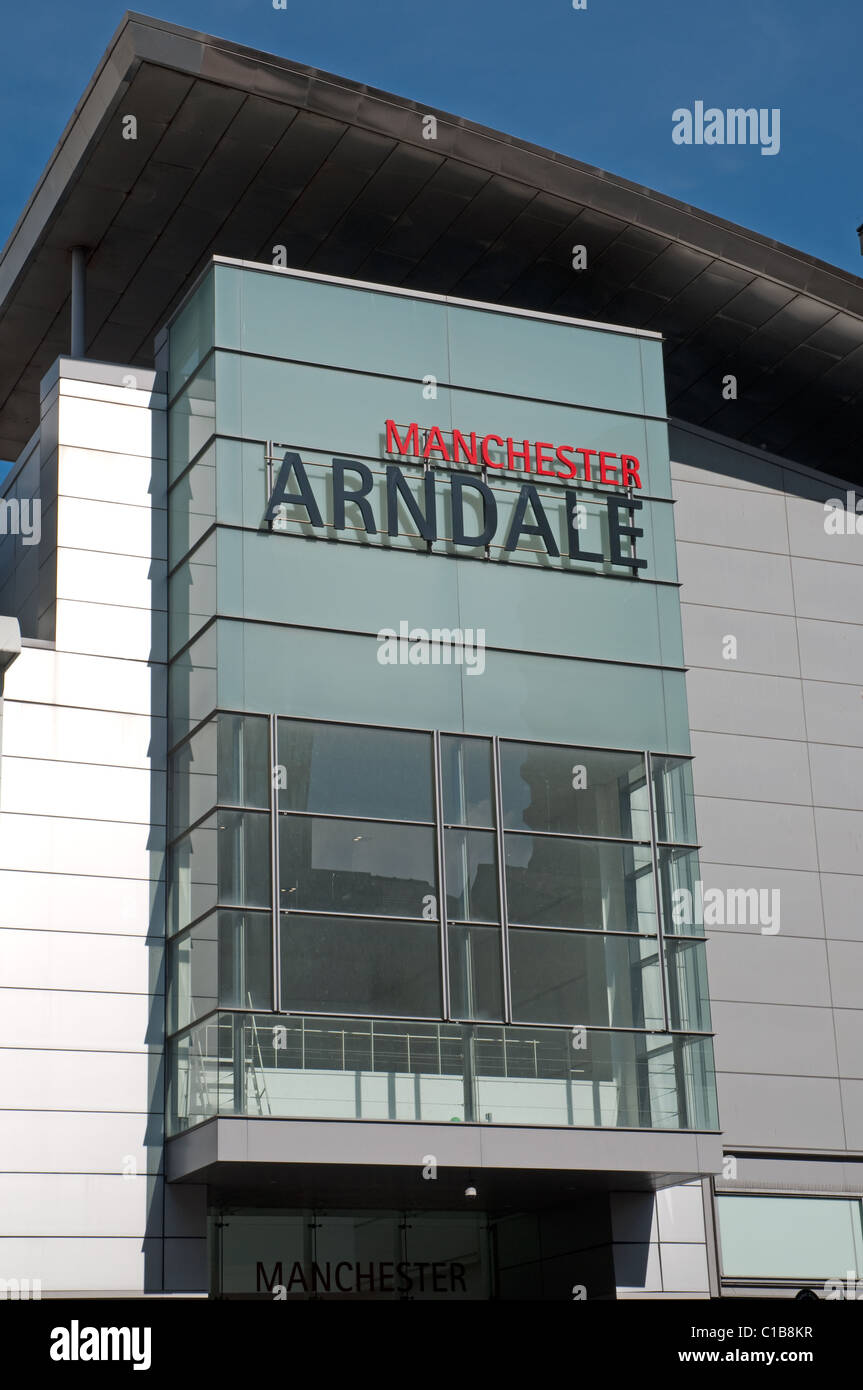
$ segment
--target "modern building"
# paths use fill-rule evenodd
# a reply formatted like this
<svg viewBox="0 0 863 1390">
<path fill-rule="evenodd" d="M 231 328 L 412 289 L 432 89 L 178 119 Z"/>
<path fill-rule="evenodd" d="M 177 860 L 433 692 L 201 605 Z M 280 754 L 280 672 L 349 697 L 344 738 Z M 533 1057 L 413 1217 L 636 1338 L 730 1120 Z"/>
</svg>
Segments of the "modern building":
<svg viewBox="0 0 863 1390">
<path fill-rule="evenodd" d="M 190 1294 L 257 1298 L 581 1299 L 784 1296 L 863 1273 L 863 627 L 863 551 L 852 493 L 863 432 L 863 281 L 763 237 L 545 150 L 349 81 L 135 14 L 125 16 L 0 258 L 0 450 L 15 458 L 0 515 L 0 676 L 3 686 L 0 792 L 0 1278 L 40 1280 L 43 1294 Z"/>
</svg>

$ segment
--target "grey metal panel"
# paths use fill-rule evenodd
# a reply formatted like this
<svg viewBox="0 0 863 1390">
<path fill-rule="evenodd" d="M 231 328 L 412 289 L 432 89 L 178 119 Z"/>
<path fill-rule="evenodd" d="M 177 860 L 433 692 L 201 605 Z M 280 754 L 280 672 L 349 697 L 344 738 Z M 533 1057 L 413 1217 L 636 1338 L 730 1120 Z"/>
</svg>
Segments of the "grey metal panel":
<svg viewBox="0 0 863 1390">
<path fill-rule="evenodd" d="M 793 614 L 794 606 L 790 562 L 786 556 L 734 550 L 726 546 L 704 546 L 684 541 L 677 546 L 682 602 L 710 604 L 719 601 L 723 607 L 780 614 Z"/>
<path fill-rule="evenodd" d="M 166 1237 L 191 1238 L 206 1238 L 207 1230 L 207 1189 L 205 1184 L 185 1184 L 181 1185 L 164 1183 L 164 1229 Z"/>
<path fill-rule="evenodd" d="M 781 616 L 682 602 L 681 613 L 686 663 L 692 667 L 707 667 L 725 671 L 796 677 L 800 675 L 796 625 L 793 616 Z M 733 635 L 737 642 L 737 655 L 733 661 L 723 657 L 723 645 L 727 635 Z M 863 651 L 861 651 L 861 670 L 863 670 Z"/>
<path fill-rule="evenodd" d="M 721 1177 L 716 1180 L 716 1192 L 731 1193 L 747 1189 L 773 1189 L 819 1193 L 834 1191 L 863 1193 L 863 1161 L 827 1157 L 808 1159 L 793 1158 L 780 1155 L 757 1155 L 738 1152 L 737 1157 L 737 1172 L 734 1181 Z"/>
<path fill-rule="evenodd" d="M 859 621 L 863 607 L 863 565 L 793 558 L 791 562 L 794 587 L 796 611 L 800 617 L 851 623 Z M 863 537 L 856 538 L 861 551 Z"/>
<path fill-rule="evenodd" d="M 863 749 L 810 743 L 809 749 L 814 805 L 857 811 L 863 811 Z"/>
<path fill-rule="evenodd" d="M 786 555 L 788 546 L 784 496 L 757 493 L 728 487 L 718 488 L 710 482 L 696 483 L 677 479 L 672 492 L 676 500 L 675 513 L 675 529 L 679 541 L 752 550 L 757 553 L 770 552 Z"/>
<path fill-rule="evenodd" d="M 801 673 L 804 679 L 825 682 L 849 683 L 863 685 L 863 627 L 858 624 L 842 624 L 832 621 L 797 619 Z"/>
<path fill-rule="evenodd" d="M 764 868 L 817 869 L 815 846 L 812 834 L 812 814 L 809 808 L 710 798 L 699 798 L 696 804 L 698 831 L 706 856 L 717 862 Z"/>
<path fill-rule="evenodd" d="M 852 873 L 859 869 L 863 860 L 863 812 L 825 809 L 816 807 L 815 811 L 816 833 L 821 869 L 826 872 Z"/>
<path fill-rule="evenodd" d="M 833 509 L 825 510 L 825 502 L 839 503 L 844 511 L 847 502 L 845 486 L 832 483 L 817 484 L 813 480 L 810 490 L 820 493 L 821 497 L 803 498 L 787 495 L 786 502 L 791 555 L 812 558 L 827 562 L 860 565 L 863 548 L 863 536 L 855 532 L 849 535 L 829 533 L 824 525 Z M 844 527 L 848 522 L 843 515 L 841 519 Z M 855 517 L 863 526 L 863 516 Z"/>
<path fill-rule="evenodd" d="M 799 740 L 806 737 L 800 683 L 794 679 L 749 674 L 741 672 L 693 668 L 688 673 L 686 682 L 692 730 Z"/>
<path fill-rule="evenodd" d="M 734 1148 L 735 1144 L 786 1148 L 804 1152 L 843 1149 L 845 1142 L 840 1102 L 839 1083 L 837 1079 L 788 1077 L 719 1073 L 718 1078 L 720 1107 L 726 1148 Z"/>
<path fill-rule="evenodd" d="M 863 1081 L 853 1080 L 842 1080 L 840 1084 L 845 1118 L 846 1142 L 849 1149 L 863 1150 Z M 863 1192 L 863 1177 L 858 1182 L 858 1191 Z"/>
<path fill-rule="evenodd" d="M 659 1240 L 656 1204 L 653 1194 L 646 1192 L 619 1191 L 611 1193 L 610 1204 L 613 1240 L 621 1242 L 655 1243 Z"/>
<path fill-rule="evenodd" d="M 669 426 L 669 441 L 672 458 L 672 477 L 684 482 L 710 482 L 718 486 L 758 491 L 781 492 L 783 485 L 781 465 L 755 456 L 744 447 L 738 448 L 726 439 L 720 439 L 674 419 Z"/>
<path fill-rule="evenodd" d="M 863 942 L 840 941 L 828 943 L 828 953 L 830 968 L 833 999 L 837 1011 L 848 1009 L 853 1010 L 859 1009 L 863 1003 Z"/>
<path fill-rule="evenodd" d="M 826 933 L 832 940 L 848 939 L 863 942 L 863 874 L 839 874 L 832 873 L 821 875 L 823 905 Z"/>
<path fill-rule="evenodd" d="M 860 703 L 863 692 L 858 685 L 803 680 L 802 690 L 808 736 L 815 742 L 840 744 L 863 748 L 863 708 Z"/>
<path fill-rule="evenodd" d="M 741 737 L 737 735 L 693 731 L 692 750 L 695 757 L 694 778 L 696 795 L 807 805 L 811 801 L 807 749 L 804 743 L 776 738 Z"/>
<path fill-rule="evenodd" d="M 712 862 L 702 850 L 699 861 L 705 891 L 716 887 L 723 892 L 740 888 L 779 893 L 780 935 L 823 939 L 825 933 L 821 894 L 821 884 L 828 880 L 813 870 L 796 870 Z M 710 926 L 711 935 L 719 931 L 739 932 L 740 928 L 734 924 L 726 927 Z M 857 880 L 858 892 L 863 886 L 863 880 Z"/>
<path fill-rule="evenodd" d="M 708 950 L 709 973 L 712 997 L 716 1000 L 744 1001 L 757 1005 L 778 1004 L 830 1007 L 831 999 L 825 946 L 823 942 L 802 938 L 783 939 L 781 932 L 774 936 L 762 935 L 757 928 L 740 927 L 736 934 L 731 930 L 710 935 Z"/>
<path fill-rule="evenodd" d="M 716 1031 L 715 1052 L 717 1070 L 723 1072 L 769 1074 L 792 1076 L 835 1076 L 837 1059 L 832 1010 L 823 1008 L 716 1001 L 712 1008 L 713 1024 Z"/>
<path fill-rule="evenodd" d="M 209 1279 L 207 1243 L 205 1234 L 198 1238 L 184 1238 L 166 1237 L 164 1241 L 164 1272 L 165 1287 L 176 1293 L 204 1292 L 208 1289 Z"/>
<path fill-rule="evenodd" d="M 170 1180 L 177 1181 L 220 1163 L 326 1164 L 346 1166 L 375 1165 L 421 1169 L 424 1154 L 434 1153 L 440 1165 L 454 1168 L 608 1173 L 697 1175 L 717 1171 L 721 1161 L 720 1137 L 669 1132 L 497 1127 L 490 1126 L 267 1119 L 219 1119 L 171 1140 L 167 1147 L 167 1169 Z M 697 1167 L 707 1159 L 710 1167 Z"/>
<path fill-rule="evenodd" d="M 863 1080 L 863 1008 L 836 1008 L 835 1016 L 836 1042 L 840 1077 Z M 857 1002 L 861 1003 L 861 992 L 857 991 Z M 831 967 L 835 958 L 831 947 Z M 859 957 L 855 967 L 859 973 L 860 964 Z M 834 976 L 834 993 L 836 993 L 836 982 Z M 863 944 L 858 947 L 863 953 Z"/>
</svg>

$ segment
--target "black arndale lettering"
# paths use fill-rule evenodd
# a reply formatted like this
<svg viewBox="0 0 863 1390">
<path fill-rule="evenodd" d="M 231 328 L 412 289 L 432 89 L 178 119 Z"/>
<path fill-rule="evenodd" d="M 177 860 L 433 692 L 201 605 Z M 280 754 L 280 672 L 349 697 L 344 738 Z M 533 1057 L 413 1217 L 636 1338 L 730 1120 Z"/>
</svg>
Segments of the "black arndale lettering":
<svg viewBox="0 0 863 1390">
<path fill-rule="evenodd" d="M 347 1261 L 304 1264 L 298 1260 L 287 1266 L 280 1261 L 273 1265 L 269 1274 L 263 1263 L 258 1261 L 256 1265 L 256 1291 L 275 1295 L 283 1290 L 285 1294 L 354 1293 L 406 1294 L 420 1292 L 443 1294 L 466 1292 L 466 1269 L 462 1263 L 443 1261 L 421 1262 L 355 1262 Z"/>
<path fill-rule="evenodd" d="M 439 480 L 450 488 L 453 545 L 474 549 L 496 544 L 505 552 L 514 552 L 522 536 L 538 536 L 548 556 L 559 559 L 561 551 L 540 493 L 532 482 L 521 484 L 508 527 L 499 539 L 498 500 L 490 487 L 477 476 L 457 471 L 433 472 L 407 479 L 398 465 L 386 465 L 383 533 L 391 537 L 406 533 L 400 526 L 400 503 L 416 535 L 430 544 L 446 536 L 439 536 L 436 485 Z M 303 508 L 306 516 L 290 518 L 319 530 L 363 530 L 370 535 L 379 535 L 371 500 L 375 491 L 375 478 L 370 468 L 362 462 L 338 457 L 332 460 L 332 522 L 325 522 L 299 454 L 286 451 L 265 514 L 265 524 L 272 530 L 282 507 Z M 569 559 L 595 564 L 610 563 L 637 572 L 647 567 L 647 559 L 634 555 L 634 542 L 645 534 L 642 528 L 624 522 L 624 512 L 632 523 L 632 513 L 643 508 L 642 500 L 628 495 L 613 495 L 602 498 L 607 515 L 607 553 L 583 549 L 580 534 L 585 505 L 574 488 L 560 488 L 565 516 L 564 539 Z M 480 514 L 466 518 L 466 493 Z M 630 553 L 624 553 L 623 538 L 630 542 Z"/>
</svg>

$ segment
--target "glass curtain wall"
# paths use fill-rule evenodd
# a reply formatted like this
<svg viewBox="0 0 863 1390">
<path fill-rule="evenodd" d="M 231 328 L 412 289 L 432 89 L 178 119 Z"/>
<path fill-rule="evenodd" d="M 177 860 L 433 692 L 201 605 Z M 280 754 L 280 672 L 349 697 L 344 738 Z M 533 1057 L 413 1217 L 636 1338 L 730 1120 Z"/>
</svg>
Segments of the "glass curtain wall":
<svg viewBox="0 0 863 1390">
<path fill-rule="evenodd" d="M 173 753 L 168 1029 L 174 1035 L 173 1124 L 179 1129 L 215 1113 L 298 1114 L 687 1128 L 716 1127 L 703 931 L 697 912 L 697 859 L 690 760 L 644 753 L 220 712 Z"/>
</svg>

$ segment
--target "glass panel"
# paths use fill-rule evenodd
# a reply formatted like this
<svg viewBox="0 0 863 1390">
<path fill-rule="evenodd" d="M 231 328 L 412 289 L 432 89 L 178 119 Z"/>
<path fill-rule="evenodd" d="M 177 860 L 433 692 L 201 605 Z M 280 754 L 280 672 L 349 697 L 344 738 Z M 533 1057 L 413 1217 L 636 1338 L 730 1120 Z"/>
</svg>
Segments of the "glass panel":
<svg viewBox="0 0 863 1390">
<path fill-rule="evenodd" d="M 271 783 L 268 722 L 266 718 L 224 714 L 219 714 L 215 721 L 218 732 L 218 799 L 220 804 L 249 806 L 265 809 L 269 807 L 269 796 Z"/>
<path fill-rule="evenodd" d="M 390 922 L 358 919 L 305 918 L 292 913 L 281 916 L 282 1005 L 292 1013 L 304 1010 L 418 1017 L 441 1014 L 440 952 L 438 927 L 433 923 Z"/>
<path fill-rule="evenodd" d="M 209 916 L 169 946 L 169 1031 L 179 1030 L 219 1006 L 269 1008 L 272 1003 L 272 937 L 271 920 L 268 914 L 224 911 Z"/>
<path fill-rule="evenodd" d="M 425 1120 L 446 1123 L 465 1119 L 464 1030 L 460 1024 L 272 1015 L 246 1019 L 246 1052 L 259 1059 L 258 1093 L 265 1088 L 272 1115 L 344 1118 Z M 252 1114 L 258 1110 L 253 1081 L 247 1081 L 246 1104 Z"/>
<path fill-rule="evenodd" d="M 641 1028 L 660 1028 L 663 1021 L 656 940 L 606 936 L 581 933 L 537 931 L 516 928 L 509 932 L 513 1016 L 521 1022 Z"/>
<path fill-rule="evenodd" d="M 215 374 L 214 361 L 211 357 L 190 381 L 185 389 L 174 401 L 170 409 L 168 421 L 169 455 L 169 479 L 174 480 L 203 447 L 215 431 Z"/>
<path fill-rule="evenodd" d="M 449 829 L 444 832 L 447 903 L 447 918 L 457 920 L 475 920 L 496 922 L 499 918 L 497 881 L 497 861 L 495 835 L 489 832 Z"/>
<path fill-rule="evenodd" d="M 172 756 L 172 834 L 179 834 L 217 804 L 244 805 L 266 809 L 269 805 L 269 775 L 268 722 L 265 717 L 217 714 Z"/>
<path fill-rule="evenodd" d="M 657 836 L 658 840 L 692 844 L 697 842 L 692 766 L 691 759 L 654 755 L 652 759 L 653 778 L 657 825 Z"/>
<path fill-rule="evenodd" d="M 174 396 L 214 343 L 214 276 L 209 272 L 170 326 L 170 395 Z"/>
<path fill-rule="evenodd" d="M 217 1293 L 222 1297 L 255 1295 L 272 1301 L 278 1284 L 285 1288 L 297 1268 L 302 1269 L 312 1215 L 283 1210 L 233 1209 L 228 1213 L 210 1207 L 210 1242 L 218 1241 L 219 1252 Z M 293 1297 L 303 1298 L 302 1290 L 292 1289 Z M 212 1230 L 218 1222 L 218 1231 Z"/>
<path fill-rule="evenodd" d="M 257 907 L 270 907 L 270 868 L 269 817 L 264 813 L 223 810 L 203 822 L 174 846 L 171 852 L 172 874 L 170 889 L 169 924 L 172 932 L 176 932 L 218 904 Z"/>
<path fill-rule="evenodd" d="M 270 906 L 270 879 L 269 818 L 266 814 L 219 811 L 215 821 L 218 835 L 218 883 L 220 903 L 260 907 Z"/>
<path fill-rule="evenodd" d="M 220 1005 L 262 1008 L 269 1007 L 273 992 L 272 965 L 272 921 L 270 915 L 257 913 L 219 912 L 220 953 L 219 978 Z"/>
<path fill-rule="evenodd" d="M 849 1272 L 863 1273 L 863 1240 L 860 1200 L 807 1197 L 721 1196 L 717 1198 L 721 1243 L 723 1274 L 727 1277 L 799 1280 L 803 1283 L 833 1279 L 845 1281 Z"/>
<path fill-rule="evenodd" d="M 666 949 L 669 1013 L 671 1027 L 683 1031 L 709 1031 L 711 1026 L 705 943 L 701 941 L 667 941 Z"/>
<path fill-rule="evenodd" d="M 214 721 L 210 721 L 171 757 L 171 835 L 179 834 L 217 804 L 217 735 Z"/>
<path fill-rule="evenodd" d="M 583 1029 L 578 1031 L 478 1025 L 472 1031 L 472 1070 L 475 1081 L 475 1117 L 482 1122 L 640 1128 L 717 1128 L 711 1039 L 670 1038 Z"/>
<path fill-rule="evenodd" d="M 712 1042 L 710 1038 L 583 1030 L 353 1018 L 222 1014 L 219 1033 L 210 1023 L 186 1036 L 174 1051 L 173 1092 L 193 1124 L 215 1112 L 259 1115 L 532 1124 L 669 1129 L 717 1129 Z"/>
<path fill-rule="evenodd" d="M 646 847 L 608 842 L 584 841 L 533 835 L 507 834 L 505 840 L 508 915 L 511 923 L 595 930 L 655 933 L 656 917 L 650 849 Z"/>
<path fill-rule="evenodd" d="M 505 828 L 650 840 L 650 827 L 643 757 L 639 754 L 589 749 L 504 742 L 500 745 L 503 814 Z"/>
<path fill-rule="evenodd" d="M 327 724 L 295 720 L 279 720 L 279 762 L 285 769 L 286 787 L 279 791 L 279 809 L 421 821 L 433 820 L 432 771 L 432 739 L 428 734 L 350 725 Z"/>
<path fill-rule="evenodd" d="M 279 816 L 281 906 L 292 911 L 327 911 L 438 919 L 435 861 L 434 830 L 425 827 L 381 822 L 331 819 L 317 816 Z"/>
<path fill-rule="evenodd" d="M 218 914 L 213 914 L 191 931 L 169 944 L 169 991 L 168 1028 L 172 1033 L 214 1010 L 218 1003 L 218 979 L 219 947 Z"/>
<path fill-rule="evenodd" d="M 700 889 L 699 851 L 681 848 L 659 847 L 658 860 L 664 929 L 670 935 L 704 935 L 702 895 Z"/>
<path fill-rule="evenodd" d="M 501 939 L 500 928 L 450 925 L 447 930 L 450 979 L 451 1011 L 456 1018 L 471 1019 L 503 1019 Z"/>
<path fill-rule="evenodd" d="M 174 1133 L 221 1113 L 230 1114 L 234 1108 L 234 1078 L 233 1015 L 217 1015 L 170 1043 L 171 1067 L 169 1085 L 169 1129 Z"/>
<path fill-rule="evenodd" d="M 495 822 L 491 759 L 491 742 L 485 739 L 445 736 L 441 737 L 441 761 L 443 816 L 445 824 L 493 827 Z"/>
</svg>

